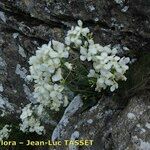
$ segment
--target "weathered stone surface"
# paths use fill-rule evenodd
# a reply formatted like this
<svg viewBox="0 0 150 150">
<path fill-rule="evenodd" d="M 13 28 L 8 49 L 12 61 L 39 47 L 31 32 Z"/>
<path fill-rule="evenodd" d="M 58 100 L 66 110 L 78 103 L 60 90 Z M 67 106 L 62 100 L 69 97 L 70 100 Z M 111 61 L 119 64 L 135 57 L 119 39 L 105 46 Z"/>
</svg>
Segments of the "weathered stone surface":
<svg viewBox="0 0 150 150">
<path fill-rule="evenodd" d="M 75 140 L 87 139 L 94 140 L 93 145 L 88 147 L 83 145 L 82 149 L 89 150 L 102 150 L 107 149 L 122 150 L 126 149 L 127 150 L 137 150 L 135 149 L 144 150 L 149 150 L 150 142 L 150 125 L 149 121 L 150 103 L 149 95 L 145 96 L 135 97 L 132 98 L 126 108 L 120 112 L 118 108 L 119 108 L 117 104 L 110 98 L 103 98 L 99 101 L 97 105 L 93 107 L 88 111 L 84 112 L 81 114 L 76 113 L 69 119 L 69 123 L 65 126 L 59 131 L 60 135 L 58 139 L 62 141 L 66 139 Z M 78 136 L 76 139 L 72 139 L 72 135 L 78 132 Z M 69 146 L 67 146 L 57 148 L 58 150 L 65 149 L 67 150 Z M 76 146 L 74 149 L 80 149 L 81 147 Z"/>
<path fill-rule="evenodd" d="M 127 106 L 118 116 L 116 121 L 112 127 L 112 138 L 114 145 L 114 149 L 122 150 L 126 149 L 130 150 L 139 149 L 146 150 L 150 149 L 150 130 L 149 125 L 150 115 L 149 117 L 150 109 L 150 100 L 149 93 L 148 95 L 144 95 L 139 97 L 136 97 L 132 98 Z"/>
<path fill-rule="evenodd" d="M 115 115 L 116 115 L 118 111 L 117 112 L 118 105 L 109 98 L 104 97 L 98 102 L 99 103 L 87 111 L 82 113 L 78 113 L 78 112 L 69 118 L 69 123 L 60 130 L 60 135 L 58 139 L 63 141 L 63 140 L 67 139 L 74 140 L 71 138 L 74 133 L 77 132 L 79 133 L 79 137 L 76 138 L 76 140 L 79 139 L 87 139 L 94 140 L 94 145 L 90 147 L 84 146 L 81 148 L 86 149 L 104 149 L 107 144 L 106 144 L 105 144 L 103 140 L 111 133 L 110 128 L 112 124 L 112 120 Z M 60 147 L 57 149 L 67 149 L 67 147 Z M 108 143 L 109 146 L 111 146 L 110 143 Z M 78 149 L 78 147 L 75 147 L 75 149 Z"/>
</svg>

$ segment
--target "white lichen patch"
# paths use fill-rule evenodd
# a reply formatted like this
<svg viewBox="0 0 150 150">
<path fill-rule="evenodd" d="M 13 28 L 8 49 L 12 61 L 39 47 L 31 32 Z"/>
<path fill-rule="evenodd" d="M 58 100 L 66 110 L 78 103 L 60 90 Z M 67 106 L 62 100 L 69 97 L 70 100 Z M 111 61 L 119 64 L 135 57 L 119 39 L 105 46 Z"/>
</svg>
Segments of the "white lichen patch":
<svg viewBox="0 0 150 150">
<path fill-rule="evenodd" d="M 122 12 L 126 12 L 129 8 L 129 6 L 126 6 L 122 9 L 121 10 Z"/>
<path fill-rule="evenodd" d="M 70 140 L 73 141 L 74 141 L 79 138 L 79 134 L 80 136 L 79 131 L 74 131 L 74 133 L 72 133 Z M 71 145 L 70 143 L 69 148 L 69 150 L 78 150 L 77 146 L 75 145 Z"/>
<path fill-rule="evenodd" d="M 74 129 L 77 129 L 78 127 L 78 125 L 75 125 Z"/>
<path fill-rule="evenodd" d="M 100 21 L 99 20 L 99 18 L 97 17 L 93 20 L 96 22 Z"/>
<path fill-rule="evenodd" d="M 124 0 L 114 0 L 117 4 L 122 5 L 124 5 L 122 4 L 126 1 Z"/>
<path fill-rule="evenodd" d="M 117 19 L 112 17 L 111 20 L 112 23 L 111 24 L 112 27 L 116 27 L 116 28 L 120 29 L 124 28 L 124 24 L 121 23 L 117 21 Z"/>
<path fill-rule="evenodd" d="M 139 150 L 150 150 L 150 143 L 148 142 L 147 142 L 140 140 L 141 143 L 140 144 Z"/>
<path fill-rule="evenodd" d="M 127 116 L 129 119 L 135 119 L 136 118 L 135 114 L 132 113 L 128 113 Z"/>
<path fill-rule="evenodd" d="M 94 122 L 92 121 L 94 120 L 90 119 L 86 121 L 88 122 L 86 123 L 92 124 Z"/>
<path fill-rule="evenodd" d="M 6 65 L 6 64 L 5 60 L 1 57 L 0 58 L 0 67 L 4 68 Z"/>
<path fill-rule="evenodd" d="M 136 148 L 136 150 L 150 150 L 150 143 L 148 141 L 144 141 L 136 136 L 134 136 L 133 135 L 132 140 Z"/>
<path fill-rule="evenodd" d="M 113 112 L 110 108 L 110 110 L 105 111 L 105 115 L 112 115 L 113 113 Z"/>
<path fill-rule="evenodd" d="M 79 131 L 75 131 L 71 136 L 71 140 L 73 140 L 78 139 L 80 134 L 79 135 Z"/>
<path fill-rule="evenodd" d="M 132 64 L 136 62 L 138 60 L 136 58 L 132 58 L 130 62 L 130 64 Z"/>
<path fill-rule="evenodd" d="M 140 111 L 139 114 L 142 115 L 143 113 L 143 111 Z"/>
<path fill-rule="evenodd" d="M 26 58 L 26 55 L 24 50 L 22 46 L 21 48 L 20 44 L 18 50 L 19 53 L 22 57 Z"/>
<path fill-rule="evenodd" d="M 146 132 L 147 131 L 143 128 L 142 127 L 140 133 L 142 134 Z"/>
<path fill-rule="evenodd" d="M 3 92 L 4 90 L 3 86 L 4 85 L 0 84 L 0 92 Z"/>
<path fill-rule="evenodd" d="M 13 38 L 16 39 L 18 37 L 19 33 L 13 33 Z"/>
<path fill-rule="evenodd" d="M 141 127 L 140 124 L 135 125 L 139 128 Z"/>
<path fill-rule="evenodd" d="M 123 46 L 123 50 L 128 51 L 129 51 L 129 48 L 125 46 Z"/>
<path fill-rule="evenodd" d="M 140 132 L 140 134 L 142 134 L 146 132 L 146 129 L 144 128 L 139 124 L 136 125 L 136 126 Z"/>
<path fill-rule="evenodd" d="M 145 125 L 146 128 L 150 129 L 150 123 L 147 122 Z"/>
<path fill-rule="evenodd" d="M 0 19 L 4 22 L 6 23 L 6 18 L 4 12 L 0 11 Z"/>
<path fill-rule="evenodd" d="M 90 12 L 91 12 L 95 10 L 95 7 L 92 5 L 89 6 Z"/>
<path fill-rule="evenodd" d="M 13 91 L 16 95 L 17 91 L 17 90 L 13 90 Z"/>
<path fill-rule="evenodd" d="M 20 64 L 17 64 L 15 72 L 17 75 L 20 75 L 20 78 L 24 79 L 26 82 L 27 71 L 23 66 L 22 68 Z"/>
<path fill-rule="evenodd" d="M 2 112 L 1 116 L 3 116 L 1 117 L 6 116 L 4 115 L 10 112 L 13 112 L 14 110 L 14 106 L 10 103 L 9 102 L 7 98 L 3 97 L 2 96 L 1 94 L 0 97 L 0 109 Z"/>
<path fill-rule="evenodd" d="M 89 111 L 92 112 L 98 108 L 98 104 L 96 105 L 92 107 L 91 107 Z"/>
</svg>

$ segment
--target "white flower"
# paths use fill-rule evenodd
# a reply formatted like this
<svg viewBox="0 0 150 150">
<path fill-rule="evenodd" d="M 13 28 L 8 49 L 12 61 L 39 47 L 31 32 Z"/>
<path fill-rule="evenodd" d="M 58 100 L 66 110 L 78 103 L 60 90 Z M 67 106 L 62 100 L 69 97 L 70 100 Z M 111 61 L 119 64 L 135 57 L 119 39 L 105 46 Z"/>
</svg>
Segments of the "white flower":
<svg viewBox="0 0 150 150">
<path fill-rule="evenodd" d="M 52 91 L 50 94 L 50 96 L 52 99 L 56 97 L 57 95 L 57 91 Z"/>
<path fill-rule="evenodd" d="M 110 89 L 111 92 L 115 91 L 115 89 L 118 89 L 118 84 L 117 83 L 113 85 L 112 85 Z"/>
<path fill-rule="evenodd" d="M 24 123 L 20 124 L 20 130 L 24 132 L 27 132 L 29 129 L 29 132 L 35 132 L 40 135 L 43 133 L 45 133 L 45 131 L 44 126 L 42 126 L 40 125 L 40 121 L 32 116 L 28 118 L 27 118 L 21 121 L 24 121 L 22 122 Z"/>
<path fill-rule="evenodd" d="M 62 79 L 62 75 L 61 68 L 60 68 L 56 71 L 55 75 L 52 76 L 52 81 L 54 82 L 58 81 Z"/>
<path fill-rule="evenodd" d="M 62 64 L 61 59 L 64 59 L 69 57 L 69 52 L 70 48 L 66 47 L 65 46 L 63 43 L 53 40 L 46 44 L 42 45 L 42 47 L 38 48 L 37 52 L 36 50 L 36 55 L 31 57 L 29 61 L 30 65 L 30 73 L 32 74 L 27 77 L 29 81 L 33 80 L 35 83 L 35 88 L 33 94 L 34 98 L 36 98 L 37 102 L 38 102 L 45 107 L 53 107 L 54 109 L 54 106 L 52 106 L 52 102 L 55 101 L 61 101 L 62 105 L 63 103 L 63 96 L 59 88 L 57 89 L 55 89 L 60 86 L 58 86 L 56 87 L 55 82 L 60 83 L 62 78 L 63 80 L 61 66 Z M 22 113 L 21 118 L 28 116 L 29 116 L 29 109 L 27 112 Z M 56 94 L 57 92 L 56 97 L 53 96 L 53 99 L 51 95 L 53 90 Z M 72 68 L 71 64 L 67 63 L 66 64 L 70 70 Z M 57 91 L 58 92 L 60 93 L 58 95 Z"/>
<path fill-rule="evenodd" d="M 69 46 L 72 44 L 74 44 L 76 48 L 79 48 L 83 43 L 82 44 L 83 40 L 82 42 L 82 37 L 86 37 L 86 39 L 89 32 L 90 32 L 88 28 L 83 28 L 83 26 L 82 28 L 83 24 L 81 20 L 78 21 L 78 26 L 70 28 L 72 29 L 68 31 L 67 34 L 66 38 L 65 39 L 65 44 Z"/>
<path fill-rule="evenodd" d="M 127 65 L 130 61 L 131 60 L 127 57 L 128 58 L 122 57 L 121 59 L 118 55 L 117 57 L 117 49 L 113 48 L 112 50 L 110 45 L 108 45 L 104 47 L 98 44 L 93 44 L 95 43 L 91 42 L 91 46 L 89 42 L 89 47 L 88 51 L 85 47 L 84 50 L 81 46 L 80 53 L 80 59 L 83 61 L 88 60 L 93 61 L 93 65 L 94 71 L 92 68 L 90 71 L 88 75 L 88 77 L 93 77 L 97 79 L 96 85 L 96 89 L 95 90 L 100 92 L 103 89 L 107 89 L 105 88 L 110 87 L 110 91 L 112 91 L 112 92 L 118 88 L 117 80 L 126 80 L 126 78 L 124 75 L 126 71 L 129 67 Z"/>
<path fill-rule="evenodd" d="M 37 122 L 36 123 L 34 126 L 32 131 L 34 132 L 34 130 L 37 134 L 42 135 L 42 133 L 46 133 L 45 132 L 44 126 L 40 126 L 40 124 L 41 123 Z M 31 128 L 30 129 L 31 131 Z"/>
<path fill-rule="evenodd" d="M 11 132 L 11 128 L 10 130 L 11 126 L 6 124 L 0 131 L 0 140 L 7 139 L 9 138 L 9 133 Z"/>
<path fill-rule="evenodd" d="M 94 43 L 93 39 L 88 39 L 89 46 L 90 45 L 94 45 Z"/>
<path fill-rule="evenodd" d="M 80 58 L 83 62 L 84 61 L 88 58 L 88 56 L 87 49 L 81 46 L 80 51 L 80 55 L 81 53 Z"/>
<path fill-rule="evenodd" d="M 89 61 L 91 61 L 93 58 L 97 53 L 97 49 L 95 45 L 89 45 L 89 46 L 88 50 L 87 48 L 81 46 L 80 49 L 80 55 L 81 53 L 80 58 L 83 62 L 84 61 L 87 59 Z"/>
<path fill-rule="evenodd" d="M 107 79 L 106 77 L 105 82 L 105 84 L 109 86 L 113 85 L 113 81 L 111 79 Z"/>
<path fill-rule="evenodd" d="M 95 71 L 96 70 L 90 69 L 89 74 L 86 76 L 91 77 L 95 77 L 95 73 L 96 75 Z"/>
<path fill-rule="evenodd" d="M 69 70 L 73 70 L 71 69 L 73 68 L 71 63 L 65 62 L 64 64 Z"/>
<path fill-rule="evenodd" d="M 103 89 L 107 89 L 105 88 L 107 87 L 104 82 L 104 78 L 101 77 L 97 79 L 96 87 L 95 90 L 100 92 L 102 88 Z"/>
<path fill-rule="evenodd" d="M 24 119 L 32 115 L 33 111 L 29 108 L 31 108 L 31 104 L 27 104 L 29 105 L 25 105 L 27 106 L 22 109 L 22 113 L 20 117 L 22 119 Z"/>
<path fill-rule="evenodd" d="M 53 50 L 52 49 L 49 53 L 49 56 L 52 58 L 58 58 L 59 57 L 58 52 L 57 52 Z"/>
<path fill-rule="evenodd" d="M 22 121 L 22 124 L 20 124 L 20 130 L 24 132 L 28 132 L 27 131 L 31 132 L 35 132 L 40 135 L 45 132 L 44 126 L 41 126 L 40 124 L 40 120 L 37 116 L 37 118 L 35 118 L 36 111 L 39 116 L 42 114 L 43 110 L 43 107 L 44 106 L 40 105 L 31 106 L 31 102 L 30 104 L 28 104 L 22 109 L 22 113 L 20 117 Z M 33 114 L 34 112 L 34 116 Z"/>
<path fill-rule="evenodd" d="M 89 28 L 83 28 L 82 30 L 82 34 L 83 36 L 87 36 L 87 35 L 90 31 L 89 32 Z"/>
<path fill-rule="evenodd" d="M 31 75 L 27 75 L 26 78 L 26 80 L 30 81 L 34 80 L 33 79 Z"/>
<path fill-rule="evenodd" d="M 84 23 L 80 20 L 78 20 L 78 24 L 81 28 L 83 24 Z"/>
<path fill-rule="evenodd" d="M 44 110 L 44 107 L 41 103 L 40 105 L 38 105 L 36 109 L 37 109 L 37 113 L 38 115 L 42 115 L 42 114 Z"/>
<path fill-rule="evenodd" d="M 96 55 L 98 51 L 96 45 L 94 44 L 90 44 L 92 45 L 89 45 L 88 53 L 90 53 L 92 55 Z"/>
<path fill-rule="evenodd" d="M 71 43 L 71 41 L 69 37 L 66 37 L 65 40 L 66 45 L 70 45 Z"/>
<path fill-rule="evenodd" d="M 59 111 L 59 109 L 62 103 L 61 101 L 53 101 L 52 104 L 51 110 Z"/>
</svg>

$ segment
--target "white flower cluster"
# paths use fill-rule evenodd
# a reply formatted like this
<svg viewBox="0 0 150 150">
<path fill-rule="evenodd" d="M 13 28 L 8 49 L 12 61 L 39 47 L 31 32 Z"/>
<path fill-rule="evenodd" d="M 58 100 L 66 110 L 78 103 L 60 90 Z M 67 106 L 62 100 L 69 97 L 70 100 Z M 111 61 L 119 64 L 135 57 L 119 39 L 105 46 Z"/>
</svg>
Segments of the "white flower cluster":
<svg viewBox="0 0 150 150">
<path fill-rule="evenodd" d="M 11 126 L 6 124 L 0 131 L 0 140 L 3 140 L 4 138 L 7 139 L 9 138 L 9 133 L 11 132 L 11 128 L 10 130 Z"/>
<path fill-rule="evenodd" d="M 35 109 L 40 110 L 42 109 L 37 108 L 36 105 L 33 107 L 32 108 L 31 104 L 27 104 L 22 110 L 22 113 L 20 117 L 22 121 L 22 124 L 20 124 L 20 130 L 24 132 L 29 132 L 27 131 L 31 132 L 35 132 L 40 135 L 45 131 L 44 128 L 44 126 L 41 126 L 40 119 L 37 119 L 39 118 L 34 116 L 37 115 L 33 113 L 35 113 Z M 39 115 L 42 115 L 42 111 L 41 111 Z"/>
<path fill-rule="evenodd" d="M 27 78 L 31 80 L 34 80 L 35 84 L 34 94 L 34 98 L 36 98 L 39 103 L 46 107 L 49 107 L 50 109 L 58 111 L 60 106 L 64 104 L 64 99 L 65 101 L 65 106 L 66 104 L 67 98 L 63 93 L 64 87 L 65 86 L 61 84 L 62 78 L 63 80 L 62 74 L 62 70 L 61 68 L 62 62 L 61 62 L 63 58 L 67 58 L 69 57 L 69 53 L 68 50 L 63 43 L 58 42 L 53 40 L 54 41 L 50 41 L 47 45 L 45 44 L 40 48 L 36 51 L 36 55 L 31 57 L 29 61 L 30 66 L 30 70 L 31 76 L 30 74 Z M 72 66 L 67 66 L 70 67 Z"/>
<path fill-rule="evenodd" d="M 82 21 L 78 20 L 78 26 L 73 27 L 69 30 L 65 39 L 65 44 L 59 42 L 54 40 L 50 41 L 49 43 L 44 45 L 36 51 L 36 55 L 31 57 L 29 61 L 30 67 L 30 75 L 27 76 L 27 80 L 34 81 L 35 85 L 33 95 L 37 102 L 36 104 L 28 104 L 22 109 L 22 113 L 20 117 L 22 121 L 22 124 L 20 124 L 20 129 L 24 132 L 36 132 L 41 135 L 45 131 L 44 126 L 41 125 L 40 120 L 41 122 L 41 117 L 44 113 L 47 108 L 53 110 L 58 111 L 61 106 L 68 106 L 68 98 L 65 92 L 65 87 L 64 82 L 67 78 L 63 79 L 63 72 L 62 67 L 66 67 L 71 71 L 73 68 L 72 64 L 71 64 L 65 60 L 69 57 L 69 51 L 72 49 L 76 49 L 80 51 L 80 59 L 83 61 L 87 60 L 93 63 L 93 68 L 89 72 L 88 77 L 92 79 L 95 78 L 96 80 L 96 86 L 95 90 L 100 92 L 103 89 L 109 87 L 112 92 L 119 87 L 117 81 L 122 80 L 126 80 L 125 74 L 129 67 L 127 65 L 131 59 L 125 57 L 121 57 L 117 56 L 117 49 L 113 48 L 109 45 L 104 47 L 99 44 L 95 44 L 92 37 L 92 32 L 91 34 L 89 28 L 84 28 Z"/>
<path fill-rule="evenodd" d="M 69 46 L 73 43 L 75 47 L 79 47 L 78 48 L 83 44 L 82 41 L 83 43 L 83 38 L 88 36 L 88 33 L 91 31 L 87 28 L 83 28 L 82 25 L 83 25 L 82 21 L 79 20 L 78 22 L 78 26 L 70 28 L 72 29 L 70 30 L 69 30 L 65 39 L 65 44 Z"/>
<path fill-rule="evenodd" d="M 130 59 L 127 57 L 126 59 L 125 57 L 121 58 L 117 56 L 113 55 L 108 56 L 108 54 L 104 52 L 99 56 L 96 56 L 93 61 L 93 68 L 95 69 L 91 69 L 88 75 L 88 77 L 93 77 L 97 79 L 96 87 L 96 91 L 101 91 L 103 89 L 107 89 L 105 88 L 110 87 L 110 91 L 112 92 L 119 87 L 117 81 L 122 80 L 126 81 L 125 73 L 128 69 L 127 63 L 129 63 Z"/>
<path fill-rule="evenodd" d="M 90 32 L 88 28 L 83 28 L 82 26 L 82 22 L 80 21 L 78 21 L 78 26 L 74 27 L 69 31 L 68 32 L 66 39 L 65 37 L 65 42 L 69 47 L 72 43 L 73 44 L 78 48 L 80 49 L 80 59 L 83 61 L 87 60 L 88 61 L 92 61 L 93 63 L 93 69 L 91 69 L 88 75 L 88 77 L 97 79 L 96 85 L 96 89 L 95 90 L 100 92 L 103 89 L 107 89 L 105 88 L 110 87 L 110 91 L 114 92 L 113 91 L 118 88 L 118 84 L 117 81 L 122 80 L 126 80 L 125 74 L 128 69 L 129 68 L 127 64 L 129 63 L 130 59 L 127 57 L 122 57 L 117 56 L 117 50 L 118 49 L 114 48 L 112 50 L 110 45 L 104 47 L 99 44 L 95 44 L 93 40 L 89 35 Z"/>
<path fill-rule="evenodd" d="M 24 132 L 36 132 L 41 135 L 43 131 L 44 133 L 44 128 L 40 123 L 40 117 L 46 108 L 50 108 L 52 110 L 59 111 L 60 106 L 63 105 L 64 107 L 68 105 L 68 99 L 64 92 L 63 94 L 64 86 L 61 82 L 63 81 L 62 72 L 61 66 L 63 65 L 67 67 L 70 71 L 72 68 L 71 64 L 67 62 L 63 63 L 63 59 L 65 59 L 69 57 L 68 47 L 67 49 L 64 44 L 57 41 L 52 40 L 47 44 L 41 45 L 43 46 L 36 51 L 36 55 L 31 57 L 29 61 L 30 67 L 30 73 L 32 74 L 27 76 L 27 79 L 35 82 L 33 95 L 36 100 L 37 103 L 34 107 L 30 104 L 26 105 L 22 110 L 22 113 L 20 117 L 22 121 L 22 124 L 20 124 L 20 129 Z"/>
</svg>

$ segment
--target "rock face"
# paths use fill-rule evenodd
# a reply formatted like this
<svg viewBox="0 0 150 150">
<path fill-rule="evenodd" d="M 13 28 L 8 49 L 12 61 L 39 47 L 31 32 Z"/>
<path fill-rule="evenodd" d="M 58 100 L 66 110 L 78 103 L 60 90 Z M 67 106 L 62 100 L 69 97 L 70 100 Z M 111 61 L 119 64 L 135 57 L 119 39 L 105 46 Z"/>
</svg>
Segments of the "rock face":
<svg viewBox="0 0 150 150">
<path fill-rule="evenodd" d="M 116 121 L 112 127 L 112 137 L 115 149 L 149 149 L 150 147 L 150 138 L 149 117 L 150 105 L 149 96 L 141 96 L 139 97 L 134 97 L 132 98 L 127 106 L 119 115 Z"/>
<path fill-rule="evenodd" d="M 87 111 L 80 114 L 76 113 L 69 119 L 69 123 L 60 130 L 59 134 L 60 134 L 58 139 L 63 141 L 64 139 L 77 140 L 85 139 L 89 139 L 94 141 L 92 146 L 83 146 L 82 148 L 77 146 L 73 148 L 75 149 L 96 150 L 112 149 L 117 150 L 125 150 L 123 149 L 130 150 L 150 150 L 150 125 L 149 121 L 150 101 L 149 96 L 144 96 L 136 97 L 131 98 L 130 101 L 124 110 L 119 111 L 117 103 L 113 102 L 111 98 L 103 98 L 98 102 L 99 103 Z M 77 132 L 79 136 L 74 139 L 71 137 Z M 65 146 L 56 149 L 67 149 Z M 70 145 L 70 149 L 72 148 Z"/>
<path fill-rule="evenodd" d="M 18 114 L 20 111 L 20 107 L 30 101 L 33 101 L 31 93 L 33 87 L 24 79 L 28 73 L 28 60 L 30 56 L 34 54 L 37 47 L 47 42 L 51 39 L 55 39 L 59 41 L 63 41 L 67 30 L 73 25 L 75 25 L 78 19 L 83 20 L 85 26 L 87 26 L 93 31 L 95 40 L 103 45 L 107 45 L 110 44 L 118 46 L 118 48 L 128 47 L 130 50 L 125 53 L 132 58 L 136 58 L 137 62 L 133 66 L 129 75 L 130 79 L 121 92 L 117 92 L 114 97 L 105 96 L 94 106 L 87 110 L 74 113 L 69 119 L 67 125 L 62 128 L 59 138 L 62 140 L 67 139 L 94 139 L 94 144 L 90 147 L 69 147 L 70 149 L 111 150 L 150 150 L 150 124 L 149 120 L 150 108 L 149 90 L 150 58 L 149 52 L 150 42 L 150 4 L 149 0 L 134 0 L 130 1 L 122 0 L 112 0 L 110 1 L 102 0 L 21 0 L 1 0 L 0 3 L 0 108 L 6 107 L 10 115 L 8 119 L 13 122 L 18 120 Z M 56 149 L 69 149 L 66 147 L 56 147 Z M 119 97 L 120 100 L 116 100 L 115 97 Z"/>
</svg>

